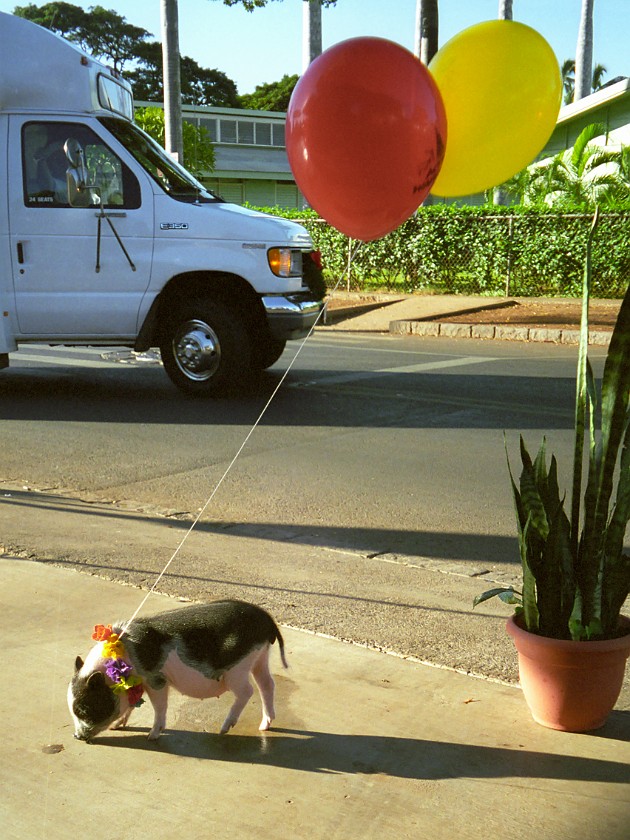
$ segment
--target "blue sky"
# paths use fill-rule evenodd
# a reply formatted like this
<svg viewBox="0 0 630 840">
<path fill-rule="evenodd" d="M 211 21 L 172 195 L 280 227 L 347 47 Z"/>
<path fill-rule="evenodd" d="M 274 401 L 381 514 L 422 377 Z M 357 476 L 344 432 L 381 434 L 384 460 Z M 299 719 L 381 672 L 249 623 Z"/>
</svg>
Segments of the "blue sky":
<svg viewBox="0 0 630 840">
<path fill-rule="evenodd" d="M 179 0 L 180 47 L 183 54 L 192 56 L 201 66 L 220 69 L 236 82 L 239 93 L 250 93 L 260 83 L 278 81 L 284 74 L 301 73 L 301 52 L 302 0 L 275 0 L 266 7 L 249 14 L 239 7 L 226 8 L 220 0 Z M 364 35 L 375 35 L 388 38 L 412 50 L 416 0 L 338 0 L 337 7 L 323 10 L 323 34 L 324 48 L 344 39 Z M 514 19 L 532 25 L 549 41 L 560 63 L 575 55 L 581 0 L 513 0 Z M 620 75 L 630 76 L 630 0 L 595 0 L 595 40 L 594 59 L 608 69 L 604 81 Z M 440 46 L 461 30 L 478 22 L 496 17 L 499 0 L 440 0 Z M 87 8 L 98 5 L 114 9 L 131 23 L 147 29 L 159 40 L 160 30 L 160 0 L 74 0 L 74 4 Z M 0 11 L 11 12 L 15 6 L 26 4 L 0 0 Z"/>
</svg>

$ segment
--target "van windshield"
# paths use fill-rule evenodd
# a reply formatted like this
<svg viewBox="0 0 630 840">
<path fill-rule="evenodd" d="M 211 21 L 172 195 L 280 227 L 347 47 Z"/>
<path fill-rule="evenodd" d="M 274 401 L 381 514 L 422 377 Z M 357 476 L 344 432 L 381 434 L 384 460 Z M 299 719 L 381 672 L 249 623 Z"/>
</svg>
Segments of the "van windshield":
<svg viewBox="0 0 630 840">
<path fill-rule="evenodd" d="M 222 201 L 204 186 L 185 169 L 166 153 L 164 149 L 149 135 L 133 123 L 103 116 L 100 121 L 129 152 L 149 175 L 172 197 L 178 200 L 188 202 L 218 202 Z"/>
</svg>

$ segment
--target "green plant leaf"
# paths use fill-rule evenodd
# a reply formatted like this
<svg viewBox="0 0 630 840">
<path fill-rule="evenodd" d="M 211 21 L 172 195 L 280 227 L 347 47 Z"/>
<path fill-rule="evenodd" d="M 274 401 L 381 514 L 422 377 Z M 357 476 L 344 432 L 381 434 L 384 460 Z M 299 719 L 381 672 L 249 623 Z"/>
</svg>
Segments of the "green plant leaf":
<svg viewBox="0 0 630 840">
<path fill-rule="evenodd" d="M 521 456 L 523 467 L 520 478 L 520 497 L 524 512 L 532 525 L 544 541 L 549 533 L 549 525 L 544 505 L 539 490 L 539 483 L 536 476 L 545 471 L 544 458 L 545 441 L 543 441 L 536 460 L 536 466 L 534 466 L 521 437 Z"/>
<path fill-rule="evenodd" d="M 531 531 L 531 519 L 529 516 L 519 540 L 519 545 L 521 556 L 523 584 L 522 591 L 523 613 L 527 630 L 531 632 L 538 632 L 539 626 L 539 613 L 536 595 L 536 579 L 532 567 L 532 554 L 531 541 L 529 536 Z"/>
<path fill-rule="evenodd" d="M 571 508 L 571 544 L 573 555 L 577 558 L 580 528 L 580 513 L 584 443 L 586 424 L 586 411 L 588 387 L 588 351 L 589 329 L 589 306 L 591 283 L 591 259 L 593 238 L 599 219 L 599 208 L 596 208 L 587 240 L 582 285 L 582 302 L 580 334 L 576 380 L 576 390 L 574 424 L 574 451 Z M 586 136 L 586 132 L 582 132 L 582 140 Z"/>
<path fill-rule="evenodd" d="M 563 507 L 563 502 L 559 501 L 556 509 L 550 517 L 550 528 L 548 538 L 544 544 L 539 572 L 537 576 L 537 601 L 539 613 L 539 629 L 542 634 L 556 638 L 569 638 L 569 620 L 571 616 L 575 597 L 575 584 L 573 568 L 573 559 L 570 547 L 570 524 Z"/>
<path fill-rule="evenodd" d="M 585 629 L 581 621 L 576 618 L 572 618 L 569 623 L 570 634 L 573 641 L 579 641 L 584 640 L 587 638 Z"/>
<path fill-rule="evenodd" d="M 512 587 L 498 587 L 486 591 L 483 593 L 475 597 L 473 601 L 473 608 L 482 603 L 494 597 L 499 597 L 504 603 L 511 604 L 521 604 L 521 593 L 517 591 Z"/>
<path fill-rule="evenodd" d="M 578 580 L 583 596 L 584 621 L 587 626 L 591 621 L 603 617 L 601 599 L 607 579 L 606 566 L 619 561 L 625 529 L 628 521 L 626 493 L 630 475 L 629 457 L 627 453 L 630 388 L 630 286 L 622 302 L 616 324 L 612 334 L 603 374 L 601 404 L 601 439 L 590 459 L 587 484 L 585 493 L 583 534 L 578 557 Z M 618 460 L 620 464 L 617 501 L 612 516 L 608 516 Z M 604 623 L 614 622 L 615 618 L 604 611 Z"/>
<path fill-rule="evenodd" d="M 625 533 L 630 517 L 630 409 L 627 414 L 623 445 L 621 453 L 615 505 L 607 528 L 606 539 L 606 550 L 607 556 L 620 556 L 622 552 Z"/>
</svg>

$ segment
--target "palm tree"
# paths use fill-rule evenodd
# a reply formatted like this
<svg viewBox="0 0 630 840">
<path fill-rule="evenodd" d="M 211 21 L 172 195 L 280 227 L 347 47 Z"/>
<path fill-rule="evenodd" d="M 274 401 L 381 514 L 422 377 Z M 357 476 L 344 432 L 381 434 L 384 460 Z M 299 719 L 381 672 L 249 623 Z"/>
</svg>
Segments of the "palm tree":
<svg viewBox="0 0 630 840">
<path fill-rule="evenodd" d="M 630 163 L 627 149 L 615 150 L 592 143 L 595 138 L 606 133 L 603 125 L 595 123 L 586 126 L 578 136 L 572 149 L 560 153 L 550 160 L 533 166 L 514 177 L 507 185 L 511 193 L 520 195 L 522 203 L 559 206 L 568 209 L 591 209 L 596 205 L 611 206 L 630 197 L 630 184 L 627 167 Z"/>
<path fill-rule="evenodd" d="M 561 69 L 561 74 L 564 93 L 564 105 L 570 104 L 573 100 L 575 84 L 575 59 L 568 59 L 563 62 Z"/>
<path fill-rule="evenodd" d="M 603 84 L 603 75 L 607 72 L 607 68 L 603 65 L 599 64 L 596 64 L 593 71 L 592 82 L 592 91 L 594 92 L 602 88 Z"/>
<path fill-rule="evenodd" d="M 590 94 L 593 68 L 593 20 L 594 0 L 582 0 L 581 13 L 576 52 L 574 102 Z"/>
<path fill-rule="evenodd" d="M 512 20 L 513 18 L 512 0 L 499 0 L 498 15 L 498 19 L 503 20 Z M 509 198 L 508 194 L 502 185 L 498 185 L 493 192 L 493 203 L 496 205 L 504 205 L 508 204 Z"/>
<path fill-rule="evenodd" d="M 414 54 L 427 66 L 438 49 L 438 26 L 439 22 L 438 11 L 438 0 L 416 0 L 416 24 L 414 44 Z"/>
<path fill-rule="evenodd" d="M 178 21 L 178 7 L 177 0 L 161 0 L 161 18 L 163 61 L 163 78 L 165 125 L 165 149 L 170 153 L 176 153 L 178 161 L 183 162 L 183 141 L 181 107 L 181 87 Z"/>
<path fill-rule="evenodd" d="M 322 53 L 322 5 L 321 0 L 303 0 L 303 35 L 302 58 L 302 72 L 305 72 L 311 62 Z"/>
<path fill-rule="evenodd" d="M 576 62 L 572 59 L 566 59 L 563 64 L 561 70 L 564 92 L 564 105 L 571 104 L 574 100 L 575 76 L 575 70 Z M 596 64 L 593 70 L 591 85 L 591 93 L 599 90 L 603 85 L 603 75 L 607 72 L 607 68 L 601 64 Z"/>
</svg>

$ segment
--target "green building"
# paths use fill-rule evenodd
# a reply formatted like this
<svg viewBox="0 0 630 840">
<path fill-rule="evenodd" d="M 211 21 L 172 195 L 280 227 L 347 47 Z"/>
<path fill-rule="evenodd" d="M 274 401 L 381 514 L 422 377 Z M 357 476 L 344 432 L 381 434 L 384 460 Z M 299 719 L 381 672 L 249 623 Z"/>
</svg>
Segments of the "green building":
<svg viewBox="0 0 630 840">
<path fill-rule="evenodd" d="M 285 128 L 286 114 L 282 112 L 261 111 L 210 106 L 197 106 L 182 104 L 182 120 L 204 128 L 215 146 L 215 170 L 200 179 L 204 184 L 230 202 L 240 204 L 249 203 L 256 206 L 275 206 L 300 209 L 306 205 L 296 185 L 288 161 L 285 144 Z M 136 102 L 138 108 L 157 103 Z"/>
</svg>

